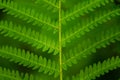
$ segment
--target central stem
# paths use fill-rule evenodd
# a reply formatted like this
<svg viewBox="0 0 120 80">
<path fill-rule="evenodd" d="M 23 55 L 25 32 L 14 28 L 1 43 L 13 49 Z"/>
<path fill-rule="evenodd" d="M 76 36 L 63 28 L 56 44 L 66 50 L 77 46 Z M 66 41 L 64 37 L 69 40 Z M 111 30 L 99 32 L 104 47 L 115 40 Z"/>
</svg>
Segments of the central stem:
<svg viewBox="0 0 120 80">
<path fill-rule="evenodd" d="M 60 80 L 64 80 L 62 78 L 62 39 L 61 30 L 62 24 L 61 26 L 62 22 L 61 19 L 62 21 L 61 14 L 61 0 L 59 0 L 59 58 L 60 70 Z"/>
</svg>

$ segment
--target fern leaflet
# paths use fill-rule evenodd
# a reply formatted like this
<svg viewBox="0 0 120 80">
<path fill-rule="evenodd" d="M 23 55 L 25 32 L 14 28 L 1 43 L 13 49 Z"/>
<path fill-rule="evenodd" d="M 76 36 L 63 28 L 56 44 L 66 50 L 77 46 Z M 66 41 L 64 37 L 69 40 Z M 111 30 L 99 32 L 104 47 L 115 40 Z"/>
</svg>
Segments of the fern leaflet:
<svg viewBox="0 0 120 80">
<path fill-rule="evenodd" d="M 115 8 L 111 9 L 106 9 L 108 10 L 104 9 L 106 10 L 102 9 L 97 13 L 99 14 L 95 14 L 93 17 L 93 15 L 85 21 L 81 21 L 81 25 L 80 23 L 77 24 L 77 28 L 76 26 L 72 28 L 70 28 L 70 30 L 65 32 L 64 34 L 63 32 L 63 35 L 62 42 L 65 47 L 65 45 L 67 41 L 69 42 L 75 38 L 77 37 L 78 38 L 85 34 L 87 32 L 91 31 L 91 29 L 93 29 L 97 27 L 99 26 L 97 25 L 107 22 L 109 20 L 113 19 L 112 18 L 120 15 L 120 8 L 114 9 Z"/>
<path fill-rule="evenodd" d="M 104 30 L 101 34 L 100 36 L 99 34 L 99 39 L 97 36 L 96 40 L 94 37 L 94 40 L 92 40 L 88 39 L 84 41 L 76 47 L 75 48 L 68 51 L 66 52 L 69 52 L 65 54 L 63 58 L 63 67 L 66 71 L 67 67 L 68 66 L 73 66 L 71 65 L 77 63 L 77 60 L 83 59 L 82 58 L 87 56 L 88 55 L 92 53 L 95 53 L 97 48 L 105 47 L 111 43 L 111 42 L 114 43 L 116 39 L 117 40 L 120 40 L 120 35 L 119 37 L 120 33 L 120 29 L 117 27 L 113 27 L 115 28 L 110 28 L 109 30 L 104 32 Z M 104 33 L 107 32 L 106 34 Z"/>
<path fill-rule="evenodd" d="M 74 80 L 90 80 L 95 79 L 95 78 L 100 76 L 101 75 L 105 75 L 103 74 L 110 72 L 108 71 L 113 70 L 117 68 L 118 67 L 120 67 L 120 59 L 117 55 L 117 57 L 113 57 L 110 59 L 108 59 L 102 62 L 103 63 L 99 62 L 97 64 L 93 64 L 93 66 L 86 67 L 85 70 L 81 70 L 79 75 L 76 76 L 71 79 Z"/>
<path fill-rule="evenodd" d="M 3 80 L 34 80 L 32 75 L 28 75 L 27 72 L 24 77 L 23 73 L 21 73 L 17 71 L 12 70 L 0 67 L 0 79 Z"/>
<path fill-rule="evenodd" d="M 26 42 L 29 44 L 31 44 L 37 48 L 37 49 L 42 48 L 43 48 L 43 51 L 47 51 L 47 49 L 49 53 L 53 52 L 54 50 L 54 54 L 57 54 L 59 51 L 57 47 L 58 47 L 57 43 L 53 40 L 42 34 L 40 34 L 40 33 L 30 29 L 29 27 L 28 31 L 25 27 L 21 27 L 20 25 L 18 26 L 12 23 L 13 22 L 1 21 L 0 24 L 0 30 L 1 32 L 0 33 L 5 35 L 6 36 L 13 37 L 14 39 L 18 39 L 19 41 Z"/>
<path fill-rule="evenodd" d="M 55 73 L 55 77 L 57 77 L 59 73 L 58 67 L 59 68 L 55 61 L 51 61 L 50 58 L 48 61 L 45 57 L 44 59 L 42 56 L 37 57 L 39 56 L 35 55 L 34 54 L 27 51 L 27 52 L 24 50 L 19 49 L 11 47 L 6 46 L 2 46 L 0 49 L 0 56 L 8 59 L 11 61 L 14 61 L 15 63 L 19 63 L 20 66 L 22 63 L 23 66 L 32 67 L 33 71 L 34 69 L 38 69 L 38 72 L 42 72 L 46 73 L 44 74 L 49 73 L 49 75 L 51 75 Z"/>
<path fill-rule="evenodd" d="M 34 2 L 37 3 L 38 5 L 39 3 L 42 4 L 43 6 L 46 6 L 48 10 L 52 10 L 53 12 L 55 12 L 59 10 L 59 6 L 58 6 L 59 5 L 57 0 L 37 0 Z M 46 4 L 42 4 L 42 2 L 46 3 Z M 53 9 L 53 10 L 52 10 Z"/>
<path fill-rule="evenodd" d="M 74 7 L 72 7 L 74 8 L 69 10 L 69 11 L 61 13 L 63 14 L 62 17 L 63 24 L 67 23 L 65 22 L 68 21 L 75 19 L 77 17 L 79 17 L 79 15 L 82 15 L 89 12 L 89 11 L 93 11 L 95 9 L 93 8 L 100 7 L 107 4 L 111 2 L 113 2 L 113 0 L 88 0 L 86 1 L 82 2 L 84 3 L 80 3 Z"/>
<path fill-rule="evenodd" d="M 9 14 L 14 15 L 14 16 L 27 21 L 29 24 L 29 22 L 33 22 L 33 26 L 34 25 L 38 24 L 36 25 L 40 26 L 40 22 L 42 26 L 43 24 L 45 28 L 49 30 L 50 29 L 52 29 L 55 30 L 53 29 L 57 30 L 58 28 L 57 27 L 57 23 L 54 21 L 53 21 L 49 18 L 45 16 L 43 18 L 43 14 L 37 13 L 36 13 L 34 9 L 28 9 L 24 7 L 20 6 L 18 5 L 20 4 L 16 4 L 18 3 L 7 1 L 6 3 L 6 0 L 4 0 L 2 3 L 2 0 L 0 0 L 0 6 L 3 6 L 4 9 L 5 7 L 4 12 L 8 12 L 6 13 Z"/>
</svg>

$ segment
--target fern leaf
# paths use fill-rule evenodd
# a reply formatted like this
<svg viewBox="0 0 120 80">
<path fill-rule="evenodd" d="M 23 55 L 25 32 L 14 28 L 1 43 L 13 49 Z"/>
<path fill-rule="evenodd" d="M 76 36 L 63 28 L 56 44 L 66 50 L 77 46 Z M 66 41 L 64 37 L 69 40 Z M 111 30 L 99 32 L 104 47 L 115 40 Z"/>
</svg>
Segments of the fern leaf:
<svg viewBox="0 0 120 80">
<path fill-rule="evenodd" d="M 71 80 L 91 80 L 97 78 L 95 77 L 100 77 L 100 75 L 105 75 L 103 74 L 110 72 L 108 71 L 113 70 L 119 67 L 120 67 L 120 59 L 117 55 L 117 57 L 113 57 L 110 59 L 108 59 L 102 62 L 103 63 L 99 62 L 97 64 L 93 64 L 93 66 L 86 67 L 85 70 L 81 70 L 79 75 L 78 75 L 72 78 L 74 79 Z"/>
<path fill-rule="evenodd" d="M 35 31 L 30 29 L 31 28 L 27 29 L 24 27 L 19 26 L 15 25 L 11 22 L 3 21 L 1 21 L 0 24 L 0 32 L 1 30 L 0 34 L 4 34 L 4 36 L 8 36 L 13 38 L 14 39 L 18 39 L 19 41 L 26 42 L 29 44 L 30 44 L 38 49 L 43 48 L 43 51 L 47 51 L 47 49 L 49 53 L 54 52 L 54 54 L 57 54 L 59 51 L 57 47 L 57 43 L 53 40 L 46 36 Z"/>
<path fill-rule="evenodd" d="M 21 73 L 17 71 L 12 70 L 0 67 L 0 80 L 33 80 L 32 75 L 27 75 L 26 76 L 27 72 L 24 77 L 23 73 Z"/>
<path fill-rule="evenodd" d="M 42 56 L 37 57 L 39 56 L 35 55 L 34 54 L 27 51 L 27 52 L 24 50 L 19 49 L 11 47 L 6 46 L 2 46 L 1 48 L 0 46 L 0 56 L 4 58 L 9 59 L 11 61 L 16 62 L 14 63 L 19 63 L 20 66 L 22 63 L 23 66 L 32 67 L 33 71 L 34 69 L 38 69 L 38 72 L 44 72 L 45 74 L 48 73 L 50 75 L 54 74 L 56 78 L 57 75 L 58 77 L 59 71 L 58 66 L 55 61 L 52 61 L 48 59 L 48 61 L 45 57 L 44 59 Z"/>
<path fill-rule="evenodd" d="M 67 41 L 69 42 L 75 38 L 78 38 L 85 34 L 85 32 L 88 32 L 92 30 L 90 29 L 93 29 L 97 27 L 99 27 L 97 26 L 108 21 L 109 20 L 113 19 L 112 18 L 120 15 L 120 8 L 114 8 L 116 9 L 112 8 L 114 9 L 109 9 L 105 10 L 107 9 L 100 9 L 102 10 L 98 11 L 98 15 L 97 12 L 93 17 L 93 15 L 85 21 L 84 21 L 80 24 L 79 22 L 76 28 L 76 26 L 72 28 L 69 29 L 69 31 L 66 31 L 64 34 L 63 32 L 63 37 L 62 40 L 63 38 L 62 42 L 65 47 L 65 45 Z"/>
<path fill-rule="evenodd" d="M 120 22 L 119 24 L 120 16 L 120 10 L 119 6 L 116 2 L 120 3 L 116 0 L 0 0 L 0 57 L 0 61 L 0 65 L 3 66 L 11 67 L 15 64 L 15 68 L 18 68 L 20 72 L 7 69 L 2 69 L 0 66 L 0 80 L 88 80 L 95 79 L 100 76 L 103 75 L 111 70 L 118 68 L 120 65 L 120 54 L 114 48 L 110 51 L 106 47 L 112 47 L 119 43 L 120 39 Z M 98 64 L 93 64 L 93 67 L 90 63 L 95 62 L 91 58 L 96 55 L 91 56 L 94 53 L 100 53 L 96 51 L 99 49 L 98 51 L 103 52 L 100 48 L 108 50 L 107 54 L 100 54 L 106 57 L 112 56 L 111 59 L 106 60 L 102 63 L 98 61 Z M 84 61 L 86 57 L 89 62 L 86 61 L 80 64 L 76 64 L 80 61 Z M 82 70 L 80 69 L 87 65 L 89 64 L 91 65 Z M 114 54 L 119 56 L 114 57 L 113 52 L 117 52 Z M 29 75 L 26 71 L 31 73 L 34 75 Z M 104 57 L 101 57 L 100 60 L 104 60 Z M 11 44 L 8 46 L 3 46 L 7 44 Z M 17 47 L 21 47 L 25 49 L 16 48 Z M 76 70 L 81 70 L 80 73 Z M 15 21 L 13 23 L 8 21 Z M 9 41 L 12 39 L 14 41 Z M 15 45 L 16 47 L 11 47 Z M 22 25 L 15 25 L 20 24 Z M 34 51 L 35 53 L 31 52 Z M 99 55 L 96 56 L 99 57 Z M 68 78 L 65 77 L 68 76 Z"/>
<path fill-rule="evenodd" d="M 0 79 L 3 80 L 22 80 L 19 73 L 17 72 L 19 71 L 14 72 L 16 71 L 10 71 L 9 69 L 3 68 L 3 70 L 0 66 Z"/>
<path fill-rule="evenodd" d="M 67 20 L 68 21 L 73 20 L 77 17 L 79 17 L 79 16 L 94 10 L 94 8 L 100 7 L 110 3 L 111 2 L 115 1 L 113 0 L 88 0 L 86 1 L 82 2 L 84 3 L 80 3 L 74 7 L 72 8 L 74 9 L 71 9 L 65 12 L 63 12 L 62 18 L 63 24 L 65 24 Z"/>
<path fill-rule="evenodd" d="M 36 0 L 35 3 L 40 4 L 41 4 L 47 7 L 48 10 L 51 10 L 54 12 L 58 11 L 59 7 L 58 5 L 58 1 L 56 0 Z M 42 4 L 43 1 L 45 4 Z M 54 10 L 52 10 L 52 9 L 53 9 Z"/>
<path fill-rule="evenodd" d="M 67 53 L 64 55 L 63 60 L 63 69 L 65 69 L 66 71 L 67 67 L 68 66 L 72 66 L 72 64 L 76 64 L 77 62 L 77 60 L 79 60 L 83 58 L 92 53 L 95 53 L 97 48 L 105 47 L 111 43 L 114 43 L 116 39 L 117 40 L 120 40 L 120 31 L 119 27 L 111 27 L 113 28 L 109 28 L 106 32 L 106 30 L 101 32 L 102 33 L 98 32 L 100 33 L 96 33 L 96 36 L 100 36 L 99 37 L 95 37 L 94 40 L 87 39 L 82 42 L 77 47 L 75 44 L 76 47 L 68 51 L 67 49 Z"/>
<path fill-rule="evenodd" d="M 0 0 L 0 6 L 3 6 L 4 12 L 7 12 L 7 14 L 14 15 L 14 16 L 24 20 L 28 22 L 29 24 L 29 22 L 33 22 L 33 25 L 38 25 L 39 27 L 41 22 L 41 24 L 45 29 L 50 30 L 52 29 L 53 31 L 59 29 L 57 27 L 57 23 L 56 22 L 51 20 L 50 18 L 45 16 L 42 14 L 35 12 L 35 10 L 33 9 L 28 9 L 24 7 L 19 5 L 19 4 L 16 3 L 11 1 L 12 2 L 4 0 L 2 3 L 2 0 Z"/>
</svg>

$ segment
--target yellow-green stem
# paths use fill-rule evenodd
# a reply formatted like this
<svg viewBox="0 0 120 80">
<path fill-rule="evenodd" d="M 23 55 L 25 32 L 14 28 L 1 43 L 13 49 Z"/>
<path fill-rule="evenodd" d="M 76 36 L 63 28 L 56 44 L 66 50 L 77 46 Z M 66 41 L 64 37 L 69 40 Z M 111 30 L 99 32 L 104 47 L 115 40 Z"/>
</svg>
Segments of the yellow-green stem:
<svg viewBox="0 0 120 80">
<path fill-rule="evenodd" d="M 61 28 L 62 27 L 61 24 L 62 23 L 61 19 L 62 21 L 61 16 L 61 0 L 59 0 L 59 58 L 60 70 L 60 80 L 62 80 L 62 41 Z"/>
</svg>

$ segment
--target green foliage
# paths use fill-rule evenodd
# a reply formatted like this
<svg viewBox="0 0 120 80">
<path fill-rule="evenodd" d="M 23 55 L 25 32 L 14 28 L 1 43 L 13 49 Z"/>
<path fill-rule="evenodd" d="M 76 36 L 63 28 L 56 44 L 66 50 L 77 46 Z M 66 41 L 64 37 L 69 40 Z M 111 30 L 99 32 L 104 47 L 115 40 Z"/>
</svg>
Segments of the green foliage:
<svg viewBox="0 0 120 80">
<path fill-rule="evenodd" d="M 118 68 L 116 67 L 120 67 L 120 58 L 118 57 L 114 58 L 113 56 L 111 59 L 106 60 L 103 62 L 102 63 L 98 62 L 97 64 L 93 64 L 93 66 L 86 67 L 84 71 L 82 70 L 81 69 L 80 74 L 75 77 L 73 77 L 73 80 L 88 80 L 95 79 L 95 77 L 100 77 L 98 76 L 103 75 L 108 72 L 110 71 L 108 70 L 112 70 Z"/>
<path fill-rule="evenodd" d="M 56 68 L 56 63 L 51 61 L 52 60 L 46 60 L 48 59 L 44 58 L 41 56 L 38 57 L 37 55 L 34 55 L 34 53 L 29 54 L 31 53 L 29 52 L 25 52 L 25 50 L 22 50 L 6 46 L 4 48 L 4 45 L 1 49 L 0 47 L 0 54 L 1 52 L 0 56 L 1 56 L 10 60 L 10 61 L 14 61 L 14 62 L 19 64 L 20 66 L 22 63 L 23 66 L 32 67 L 34 68 L 32 69 L 37 69 L 38 67 L 38 72 L 40 72 L 44 71 L 44 73 L 48 73 L 48 71 L 50 75 L 54 73 L 57 74 L 55 76 L 59 73 L 59 69 L 57 68 L 58 66 Z"/>
<path fill-rule="evenodd" d="M 11 70 L 5 68 L 1 68 L 0 66 L 0 79 L 3 80 L 34 80 L 33 76 L 31 75 L 27 75 L 29 74 L 22 75 L 24 74 L 17 71 Z"/>
<path fill-rule="evenodd" d="M 12 23 L 13 22 L 1 21 L 0 24 L 0 28 L 1 26 L 0 31 L 1 29 L 1 34 L 4 34 L 4 36 L 12 37 L 13 39 L 17 39 L 22 42 L 25 42 L 32 45 L 33 47 L 34 45 L 37 49 L 42 48 L 43 48 L 43 51 L 48 50 L 49 50 L 49 54 L 50 53 L 54 51 L 54 54 L 58 53 L 58 49 L 55 47 L 57 46 L 54 41 L 53 41 L 46 36 L 44 35 L 42 35 L 38 32 L 30 29 L 26 29 L 26 27 L 21 27 L 19 24 L 18 26 Z M 50 42 L 52 43 L 49 43 Z"/>
<path fill-rule="evenodd" d="M 120 8 L 118 4 L 117 5 L 115 0 L 0 0 L 0 62 L 0 80 L 94 80 L 100 80 L 104 77 L 105 80 L 115 79 L 119 79 L 119 77 L 113 78 L 108 79 L 106 76 L 108 72 L 108 76 L 111 71 L 119 70 L 120 64 L 120 21 Z M 112 76 L 119 75 L 120 71 L 117 73 Z"/>
</svg>

